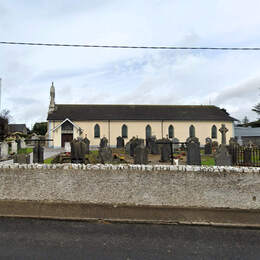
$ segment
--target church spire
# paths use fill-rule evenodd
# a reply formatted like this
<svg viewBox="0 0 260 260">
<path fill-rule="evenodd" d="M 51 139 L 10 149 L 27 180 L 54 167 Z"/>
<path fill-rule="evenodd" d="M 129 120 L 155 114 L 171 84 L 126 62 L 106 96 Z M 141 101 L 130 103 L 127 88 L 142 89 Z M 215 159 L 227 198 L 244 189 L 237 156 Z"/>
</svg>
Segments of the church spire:
<svg viewBox="0 0 260 260">
<path fill-rule="evenodd" d="M 53 81 L 50 89 L 50 102 L 49 109 L 49 113 L 53 112 L 55 109 L 55 91 L 54 84 Z"/>
</svg>

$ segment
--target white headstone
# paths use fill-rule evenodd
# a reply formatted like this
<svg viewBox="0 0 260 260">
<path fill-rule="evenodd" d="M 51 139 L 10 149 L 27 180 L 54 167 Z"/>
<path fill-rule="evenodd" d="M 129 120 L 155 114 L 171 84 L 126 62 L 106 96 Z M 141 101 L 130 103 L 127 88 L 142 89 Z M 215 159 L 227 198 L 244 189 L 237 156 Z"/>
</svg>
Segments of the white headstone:
<svg viewBox="0 0 260 260">
<path fill-rule="evenodd" d="M 65 142 L 65 146 L 64 149 L 65 147 L 65 152 L 71 152 L 71 147 L 70 142 Z"/>
<path fill-rule="evenodd" d="M 21 149 L 23 149 L 27 147 L 25 141 L 23 137 L 21 140 Z"/>
<path fill-rule="evenodd" d="M 4 142 L 2 144 L 1 142 L 0 148 L 0 152 L 1 154 L 0 155 L 1 159 L 5 159 L 8 158 L 8 143 Z"/>
<path fill-rule="evenodd" d="M 17 153 L 17 143 L 14 141 L 12 141 L 11 144 L 11 152 L 13 153 Z"/>
</svg>

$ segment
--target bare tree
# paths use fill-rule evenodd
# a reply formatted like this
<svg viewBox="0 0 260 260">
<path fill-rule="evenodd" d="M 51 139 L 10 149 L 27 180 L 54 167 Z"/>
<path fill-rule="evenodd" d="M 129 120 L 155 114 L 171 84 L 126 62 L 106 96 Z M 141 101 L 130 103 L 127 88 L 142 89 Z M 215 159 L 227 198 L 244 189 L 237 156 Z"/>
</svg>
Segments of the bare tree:
<svg viewBox="0 0 260 260">
<path fill-rule="evenodd" d="M 12 120 L 12 116 L 11 115 L 10 110 L 6 109 L 3 109 L 0 113 L 0 117 L 8 121 L 8 123 Z"/>
</svg>

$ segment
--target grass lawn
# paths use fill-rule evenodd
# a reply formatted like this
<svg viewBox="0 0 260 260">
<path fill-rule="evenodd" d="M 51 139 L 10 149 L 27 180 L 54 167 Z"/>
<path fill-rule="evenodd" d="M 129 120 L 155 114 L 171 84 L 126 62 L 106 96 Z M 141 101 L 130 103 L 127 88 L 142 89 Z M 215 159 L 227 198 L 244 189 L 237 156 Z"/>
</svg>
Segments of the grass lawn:
<svg viewBox="0 0 260 260">
<path fill-rule="evenodd" d="M 51 164 L 54 158 L 52 157 L 50 158 L 48 158 L 44 160 L 44 164 Z"/>
<path fill-rule="evenodd" d="M 33 152 L 33 148 L 22 148 L 24 149 L 19 149 L 18 152 L 18 154 L 29 154 Z"/>
<path fill-rule="evenodd" d="M 201 156 L 201 164 L 204 165 L 209 166 L 213 166 L 215 165 L 215 161 L 213 157 L 209 156 Z"/>
</svg>

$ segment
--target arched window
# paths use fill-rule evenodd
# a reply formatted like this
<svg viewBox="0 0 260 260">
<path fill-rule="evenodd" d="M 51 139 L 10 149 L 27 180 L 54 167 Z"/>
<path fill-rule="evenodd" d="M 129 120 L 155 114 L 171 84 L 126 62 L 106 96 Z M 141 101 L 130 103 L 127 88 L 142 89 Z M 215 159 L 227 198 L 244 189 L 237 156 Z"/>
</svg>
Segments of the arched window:
<svg viewBox="0 0 260 260">
<path fill-rule="evenodd" d="M 126 125 L 124 124 L 122 127 L 122 136 L 123 138 L 127 138 L 128 136 L 128 129 Z"/>
<path fill-rule="evenodd" d="M 195 128 L 192 124 L 189 129 L 189 137 L 195 137 Z"/>
<path fill-rule="evenodd" d="M 94 137 L 96 138 L 100 138 L 100 127 L 97 123 L 94 128 Z"/>
<path fill-rule="evenodd" d="M 171 124 L 168 128 L 168 136 L 169 138 L 173 138 L 174 136 L 174 128 Z"/>
<path fill-rule="evenodd" d="M 146 128 L 146 139 L 150 138 L 152 134 L 151 126 L 149 125 L 147 125 Z"/>
<path fill-rule="evenodd" d="M 217 128 L 214 124 L 211 129 L 211 138 L 217 138 Z"/>
</svg>

